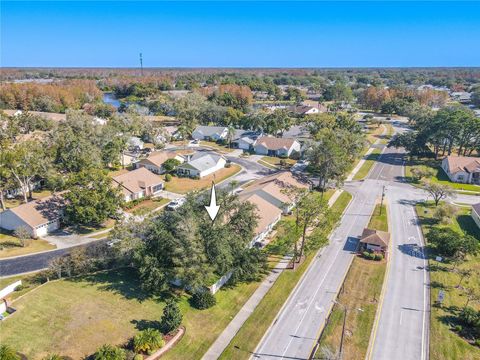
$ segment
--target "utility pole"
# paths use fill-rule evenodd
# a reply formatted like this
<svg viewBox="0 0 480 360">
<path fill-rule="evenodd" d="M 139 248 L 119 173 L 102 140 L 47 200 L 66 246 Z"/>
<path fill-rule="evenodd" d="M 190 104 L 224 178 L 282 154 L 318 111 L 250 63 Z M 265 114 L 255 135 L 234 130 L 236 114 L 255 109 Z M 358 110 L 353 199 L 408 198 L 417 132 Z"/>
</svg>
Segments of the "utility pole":
<svg viewBox="0 0 480 360">
<path fill-rule="evenodd" d="M 140 61 L 141 73 L 142 78 L 143 76 L 143 62 L 142 53 L 140 53 Z"/>
<path fill-rule="evenodd" d="M 347 314 L 348 310 L 346 306 L 344 306 L 344 317 L 343 321 L 341 338 L 340 343 L 339 355 L 339 359 L 342 360 L 343 358 L 343 347 L 345 332 L 346 322 Z"/>
<path fill-rule="evenodd" d="M 380 209 L 380 216 L 382 213 L 383 204 L 385 193 L 385 185 L 383 185 L 382 192 L 381 200 Z"/>
</svg>

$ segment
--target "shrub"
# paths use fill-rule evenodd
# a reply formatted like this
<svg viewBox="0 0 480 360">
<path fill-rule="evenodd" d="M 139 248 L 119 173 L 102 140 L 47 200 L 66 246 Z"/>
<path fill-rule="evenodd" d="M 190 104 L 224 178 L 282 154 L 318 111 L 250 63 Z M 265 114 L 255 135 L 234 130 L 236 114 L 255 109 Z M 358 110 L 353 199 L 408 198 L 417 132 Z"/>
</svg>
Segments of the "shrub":
<svg viewBox="0 0 480 360">
<path fill-rule="evenodd" d="M 24 247 L 28 245 L 28 240 L 32 239 L 31 238 L 31 234 L 29 230 L 24 226 L 20 226 L 14 231 L 13 235 L 18 238 L 20 243 L 22 247 Z"/>
<path fill-rule="evenodd" d="M 374 254 L 374 260 L 379 261 L 381 261 L 383 259 L 383 255 L 381 254 Z"/>
<path fill-rule="evenodd" d="M 455 332 L 460 333 L 462 332 L 463 328 L 461 325 L 455 325 L 453 329 Z"/>
<path fill-rule="evenodd" d="M 17 355 L 16 351 L 11 348 L 10 346 L 6 345 L 0 345 L 0 359 L 3 360 L 20 360 L 20 356 L 18 355 Z"/>
<path fill-rule="evenodd" d="M 142 355 L 138 354 L 134 356 L 133 360 L 143 360 L 144 358 Z"/>
<path fill-rule="evenodd" d="M 161 333 L 157 330 L 150 328 L 137 333 L 133 339 L 133 347 L 135 352 L 144 352 L 148 353 L 151 351 L 161 348 L 164 344 L 164 342 Z"/>
<path fill-rule="evenodd" d="M 226 168 L 230 168 L 231 166 L 231 162 L 226 162 L 225 167 Z"/>
<path fill-rule="evenodd" d="M 177 330 L 181 323 L 183 317 L 179 308 L 176 302 L 172 300 L 169 300 L 164 308 L 160 326 L 163 333 L 167 334 Z"/>
<path fill-rule="evenodd" d="M 126 351 L 116 346 L 105 344 L 98 349 L 93 356 L 93 360 L 126 360 Z"/>
<path fill-rule="evenodd" d="M 209 291 L 198 291 L 193 294 L 193 295 L 191 299 L 191 305 L 196 308 L 201 310 L 210 308 L 211 307 L 215 305 L 216 305 L 216 299 L 214 295 Z"/>
<path fill-rule="evenodd" d="M 23 284 L 18 285 L 17 287 L 15 287 L 14 291 L 20 291 L 26 288 L 25 287 Z"/>
<path fill-rule="evenodd" d="M 478 347 L 480 347 L 480 339 L 476 339 L 474 342 L 474 345 Z"/>
<path fill-rule="evenodd" d="M 165 180 L 166 182 L 170 182 L 172 178 L 172 175 L 170 174 L 166 174 L 165 176 Z"/>
</svg>

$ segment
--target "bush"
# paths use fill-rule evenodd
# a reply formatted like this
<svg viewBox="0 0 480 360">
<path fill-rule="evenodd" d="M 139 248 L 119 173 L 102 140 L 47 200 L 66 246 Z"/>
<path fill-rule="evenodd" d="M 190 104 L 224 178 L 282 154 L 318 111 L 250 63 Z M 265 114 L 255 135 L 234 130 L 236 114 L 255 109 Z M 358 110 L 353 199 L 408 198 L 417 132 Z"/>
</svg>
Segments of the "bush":
<svg viewBox="0 0 480 360">
<path fill-rule="evenodd" d="M 98 349 L 93 356 L 93 360 L 126 360 L 126 351 L 116 346 L 105 344 Z"/>
<path fill-rule="evenodd" d="M 28 242 L 31 238 L 31 234 L 29 230 L 24 226 L 20 226 L 14 231 L 13 235 L 18 238 L 20 243 L 22 247 L 24 247 L 28 245 Z"/>
<path fill-rule="evenodd" d="M 144 352 L 148 353 L 152 351 L 156 350 L 162 347 L 164 343 L 161 333 L 157 330 L 150 328 L 140 332 L 134 336 L 133 341 L 133 347 L 135 352 Z"/>
<path fill-rule="evenodd" d="M 134 356 L 133 360 L 143 360 L 144 358 L 142 355 L 138 354 Z"/>
<path fill-rule="evenodd" d="M 226 162 L 225 167 L 226 168 L 230 168 L 231 166 L 231 162 Z"/>
<path fill-rule="evenodd" d="M 480 347 L 480 339 L 476 339 L 474 342 L 474 345 L 478 347 Z"/>
<path fill-rule="evenodd" d="M 463 331 L 463 327 L 460 325 L 455 325 L 453 329 L 455 332 L 460 333 Z"/>
<path fill-rule="evenodd" d="M 191 305 L 197 309 L 204 310 L 202 309 L 207 309 L 215 305 L 216 305 L 216 299 L 214 295 L 209 291 L 196 291 L 191 298 Z"/>
<path fill-rule="evenodd" d="M 23 284 L 18 285 L 17 287 L 15 287 L 14 291 L 21 291 L 26 288 L 25 287 Z"/>
<path fill-rule="evenodd" d="M 172 300 L 169 300 L 164 308 L 160 326 L 163 333 L 167 334 L 177 330 L 181 323 L 183 317 L 179 308 L 176 302 Z"/>
<path fill-rule="evenodd" d="M 20 356 L 18 355 L 17 355 L 16 351 L 11 348 L 10 346 L 6 345 L 0 345 L 0 359 L 3 360 L 20 360 Z"/>
<path fill-rule="evenodd" d="M 165 176 L 165 180 L 166 182 L 170 182 L 172 178 L 172 175 L 170 174 L 166 174 Z"/>
<path fill-rule="evenodd" d="M 383 255 L 381 254 L 374 254 L 374 260 L 379 261 L 383 260 Z"/>
</svg>

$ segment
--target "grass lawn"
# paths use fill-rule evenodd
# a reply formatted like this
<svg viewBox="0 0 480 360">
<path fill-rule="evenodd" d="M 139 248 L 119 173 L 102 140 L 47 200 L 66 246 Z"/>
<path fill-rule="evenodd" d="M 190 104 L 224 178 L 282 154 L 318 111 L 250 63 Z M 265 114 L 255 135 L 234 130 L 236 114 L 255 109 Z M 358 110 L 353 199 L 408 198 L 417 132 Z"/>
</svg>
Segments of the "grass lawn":
<svg viewBox="0 0 480 360">
<path fill-rule="evenodd" d="M 18 196 L 13 199 L 5 199 L 5 205 L 7 209 L 9 209 L 20 205 L 24 203 L 22 194 Z M 47 190 L 43 190 L 39 191 L 33 191 L 32 194 L 32 198 L 36 200 L 37 199 L 43 198 L 52 195 L 51 191 Z M 0 208 L 0 212 L 2 211 Z"/>
<path fill-rule="evenodd" d="M 18 310 L 13 316 L 2 323 L 1 334 L 2 342 L 27 355 L 29 359 L 40 359 L 48 353 L 53 352 L 79 359 L 94 352 L 98 347 L 105 343 L 122 345 L 140 329 L 157 326 L 162 314 L 164 302 L 156 298 L 149 298 L 140 290 L 138 280 L 130 269 L 112 270 L 74 279 L 55 281 L 48 283 L 12 304 Z M 168 353 L 162 358 L 173 359 L 199 359 L 258 286 L 258 283 L 240 284 L 236 288 L 222 290 L 216 295 L 217 305 L 207 310 L 200 311 L 190 307 L 187 296 L 181 296 L 180 305 L 183 315 L 183 323 L 187 330 L 181 341 Z"/>
<path fill-rule="evenodd" d="M 16 256 L 29 254 L 46 250 L 55 249 L 57 246 L 50 244 L 46 241 L 41 239 L 33 240 L 29 240 L 25 247 L 21 246 L 19 239 L 17 237 L 13 236 L 11 232 L 1 229 L 0 230 L 0 258 Z"/>
<path fill-rule="evenodd" d="M 232 340 L 219 359 L 249 359 L 251 355 L 264 334 L 277 315 L 280 309 L 306 270 L 316 254 L 316 251 L 310 251 L 307 256 L 304 262 L 299 265 L 295 271 L 285 271 L 279 276 L 277 280 Z M 348 192 L 343 192 L 332 207 L 332 212 L 339 218 L 343 211 L 351 200 L 351 196 Z M 331 229 L 324 230 L 329 233 Z"/>
<path fill-rule="evenodd" d="M 430 320 L 430 360 L 469 360 L 480 359 L 480 348 L 473 346 L 451 329 L 455 326 L 455 315 L 465 306 L 466 298 L 461 288 L 456 288 L 460 279 L 459 275 L 452 271 L 453 265 L 435 261 L 434 256 L 429 260 L 431 284 L 431 304 L 436 301 L 440 290 L 445 291 L 445 298 L 441 307 L 432 305 Z M 458 212 L 451 224 L 446 225 L 457 231 L 464 231 L 480 239 L 480 231 L 470 216 L 470 208 L 459 208 Z M 417 205 L 416 209 L 421 223 L 423 233 L 427 234 L 432 225 L 437 225 L 433 215 L 434 205 L 431 203 Z M 474 269 L 480 272 L 480 255 L 468 257 L 466 261 L 457 267 L 461 269 Z M 480 283 L 473 276 L 469 279 L 464 280 L 462 284 L 480 291 Z M 480 304 L 472 302 L 468 305 L 480 310 Z M 433 248 L 431 253 L 435 255 Z"/>
<path fill-rule="evenodd" d="M 388 221 L 387 210 L 386 205 L 383 205 L 380 209 L 380 204 L 377 204 L 371 217 L 369 223 L 368 228 L 388 232 Z M 381 208 L 381 213 L 380 211 Z"/>
<path fill-rule="evenodd" d="M 262 162 L 265 162 L 275 167 L 282 168 L 281 164 L 280 163 L 281 160 L 285 160 L 287 169 L 294 165 L 297 161 L 292 159 L 286 158 L 288 159 L 282 159 L 278 157 L 275 157 L 265 156 L 261 158 Z"/>
<path fill-rule="evenodd" d="M 411 171 L 413 167 L 419 167 L 423 169 L 429 169 L 433 171 L 434 175 L 429 180 L 437 183 L 451 186 L 454 190 L 464 190 L 469 191 L 480 192 L 480 186 L 469 184 L 464 184 L 451 182 L 448 177 L 444 171 L 441 167 L 441 161 L 436 160 L 432 159 L 418 159 L 407 162 L 405 169 L 405 173 L 406 179 L 414 184 L 415 183 L 412 177 Z"/>
<path fill-rule="evenodd" d="M 385 127 L 384 123 L 379 126 L 371 124 L 372 125 L 366 125 L 368 126 L 367 135 L 367 139 L 370 144 L 374 143 L 378 140 L 382 139 L 382 134 L 385 128 Z"/>
<path fill-rule="evenodd" d="M 40 285 L 41 283 L 35 279 L 36 275 L 35 273 L 33 274 L 19 275 L 6 278 L 0 278 L 0 290 L 11 284 L 19 280 L 22 280 L 22 290 L 15 291 L 7 296 L 8 300 L 11 301 L 17 298 L 31 290 L 36 287 Z M 0 335 L 1 333 L 1 326 L 0 328 Z"/>
<path fill-rule="evenodd" d="M 212 148 L 222 153 L 229 153 L 234 151 L 236 149 L 230 148 L 229 148 L 228 144 L 226 145 L 221 145 L 215 142 L 209 141 L 205 141 L 201 140 L 199 145 L 202 146 L 207 146 Z"/>
<path fill-rule="evenodd" d="M 376 148 L 367 156 L 366 160 L 360 168 L 353 178 L 353 180 L 361 180 L 365 178 L 368 174 L 373 166 L 381 155 L 381 149 Z"/>
<path fill-rule="evenodd" d="M 209 187 L 214 180 L 216 184 L 238 173 L 241 169 L 240 165 L 233 164 L 228 168 L 224 168 L 214 173 L 200 179 L 194 179 L 186 177 L 182 178 L 174 176 L 169 182 L 165 182 L 165 190 L 172 192 L 183 194 L 187 193 L 191 191 L 204 189 Z"/>
<path fill-rule="evenodd" d="M 113 219 L 107 219 L 102 225 L 97 227 L 93 226 L 79 225 L 68 228 L 68 230 L 70 230 L 78 234 L 85 235 L 113 228 L 115 224 L 115 220 Z"/>
<path fill-rule="evenodd" d="M 170 200 L 165 198 L 157 197 L 159 198 L 154 198 L 146 200 L 137 205 L 132 208 L 127 210 L 127 212 L 131 213 L 131 214 L 139 216 L 148 214 L 149 213 L 157 208 L 170 202 Z"/>
</svg>

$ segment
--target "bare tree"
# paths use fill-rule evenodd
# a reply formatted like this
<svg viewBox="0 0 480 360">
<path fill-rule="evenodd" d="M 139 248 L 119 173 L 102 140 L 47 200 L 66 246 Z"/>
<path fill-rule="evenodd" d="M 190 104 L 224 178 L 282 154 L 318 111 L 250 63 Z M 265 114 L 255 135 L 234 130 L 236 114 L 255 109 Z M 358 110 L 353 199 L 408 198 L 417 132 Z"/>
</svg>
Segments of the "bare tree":
<svg viewBox="0 0 480 360">
<path fill-rule="evenodd" d="M 435 206 L 438 206 L 439 202 L 443 199 L 444 199 L 448 196 L 453 196 L 454 193 L 452 188 L 449 186 L 436 183 L 429 181 L 424 181 L 422 184 L 422 188 L 429 193 L 432 197 L 435 203 Z"/>
</svg>

